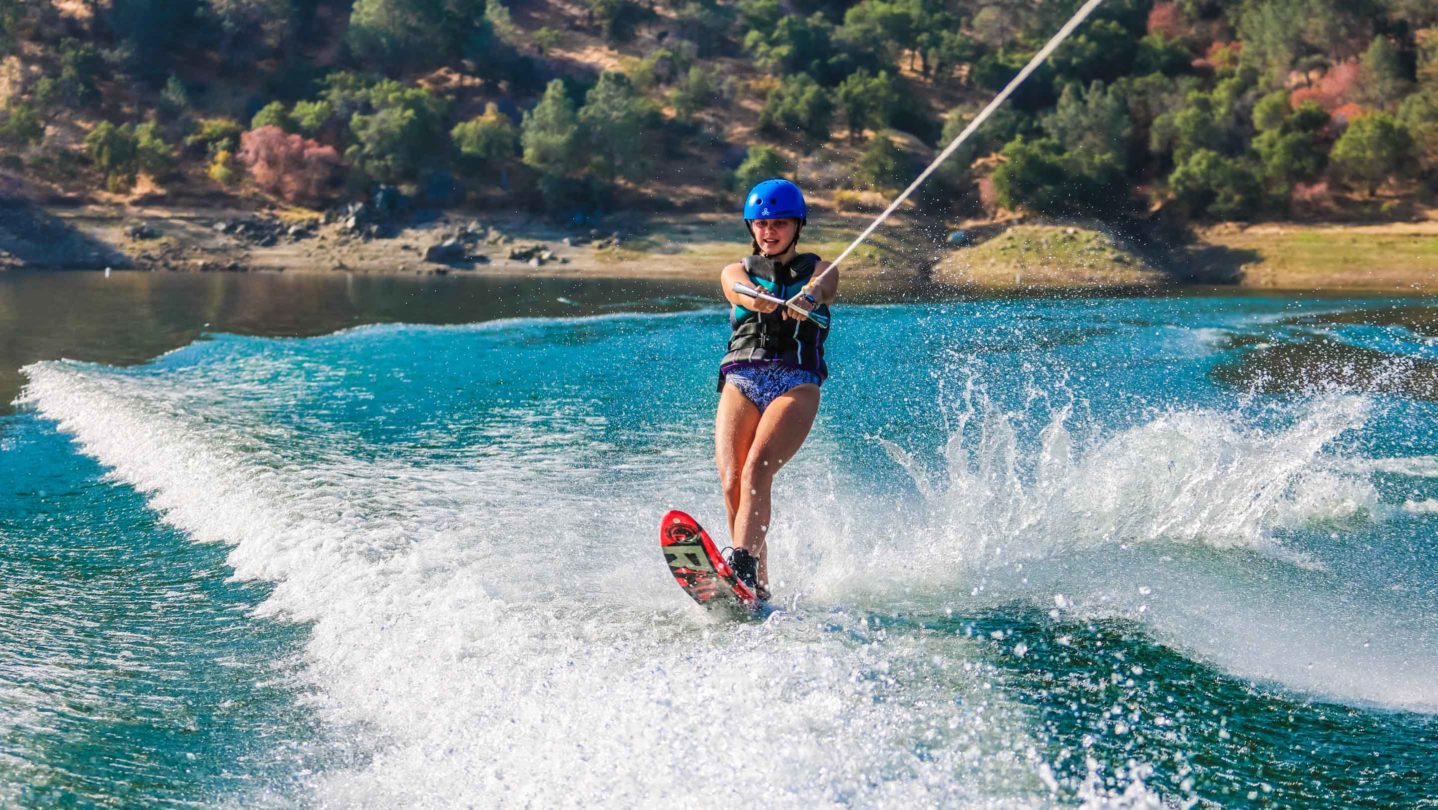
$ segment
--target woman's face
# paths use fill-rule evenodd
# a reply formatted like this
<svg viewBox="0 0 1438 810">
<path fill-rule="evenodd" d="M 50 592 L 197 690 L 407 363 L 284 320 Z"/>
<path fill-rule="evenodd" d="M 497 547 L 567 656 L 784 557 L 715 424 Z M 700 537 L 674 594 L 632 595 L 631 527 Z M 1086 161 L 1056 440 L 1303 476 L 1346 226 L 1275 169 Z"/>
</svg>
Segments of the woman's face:
<svg viewBox="0 0 1438 810">
<path fill-rule="evenodd" d="M 755 220 L 752 225 L 753 235 L 763 253 L 770 256 L 783 251 L 793 242 L 798 225 L 797 219 L 779 219 Z"/>
</svg>

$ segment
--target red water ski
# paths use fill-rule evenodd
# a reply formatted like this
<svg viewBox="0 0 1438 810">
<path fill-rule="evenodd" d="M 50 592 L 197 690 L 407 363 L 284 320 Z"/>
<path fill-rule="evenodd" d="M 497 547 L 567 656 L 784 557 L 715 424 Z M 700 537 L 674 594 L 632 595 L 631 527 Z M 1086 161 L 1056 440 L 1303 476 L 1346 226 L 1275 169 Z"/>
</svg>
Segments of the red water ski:
<svg viewBox="0 0 1438 810">
<path fill-rule="evenodd" d="M 763 605 L 753 590 L 738 579 L 707 533 L 692 517 L 683 512 L 675 510 L 667 513 L 661 522 L 660 541 L 665 558 L 676 581 L 696 602 L 707 608 L 724 607 L 737 608 L 752 612 L 759 611 Z"/>
</svg>

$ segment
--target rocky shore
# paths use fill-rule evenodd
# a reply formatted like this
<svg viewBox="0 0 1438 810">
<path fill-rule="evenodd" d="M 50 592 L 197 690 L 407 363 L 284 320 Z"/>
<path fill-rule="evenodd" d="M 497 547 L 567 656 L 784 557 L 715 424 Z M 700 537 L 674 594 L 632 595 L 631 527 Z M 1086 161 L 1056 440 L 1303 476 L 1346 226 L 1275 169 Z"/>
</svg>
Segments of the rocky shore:
<svg viewBox="0 0 1438 810">
<path fill-rule="evenodd" d="M 0 205 L 0 269 L 123 269 L 166 272 L 337 272 L 436 275 L 485 273 L 608 278 L 707 275 L 746 252 L 741 225 L 725 215 L 615 217 L 603 229 L 559 225 L 529 215 L 406 210 L 378 194 L 373 200 L 322 212 L 277 208 L 247 210 L 110 206 L 41 207 L 29 204 Z M 1195 245 L 1157 253 L 1129 243 L 1092 223 L 986 223 L 938 235 L 903 225 L 885 226 L 875 240 L 845 262 L 846 273 L 979 289 L 1072 288 L 1140 288 L 1211 284 L 1270 289 L 1362 289 L 1415 293 L 1438 292 L 1438 216 L 1422 222 L 1358 226 L 1328 225 L 1221 226 L 1204 231 Z M 804 232 L 808 249 L 834 256 L 868 220 L 860 215 L 826 215 Z"/>
</svg>

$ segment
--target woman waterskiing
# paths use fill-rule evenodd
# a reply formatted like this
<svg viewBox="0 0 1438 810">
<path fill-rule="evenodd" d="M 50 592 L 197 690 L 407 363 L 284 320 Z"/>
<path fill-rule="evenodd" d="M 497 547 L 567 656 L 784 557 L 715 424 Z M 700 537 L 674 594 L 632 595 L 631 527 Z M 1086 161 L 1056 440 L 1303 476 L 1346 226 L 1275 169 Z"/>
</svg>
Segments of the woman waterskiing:
<svg viewBox="0 0 1438 810">
<path fill-rule="evenodd" d="M 751 237 L 752 256 L 723 268 L 720 285 L 732 308 L 729 347 L 721 362 L 715 437 L 716 462 L 721 480 L 733 547 L 730 563 L 738 578 L 755 590 L 761 600 L 769 599 L 766 536 L 771 523 L 771 489 L 775 474 L 796 454 L 810 431 L 820 400 L 820 387 L 828 373 L 822 351 L 826 332 L 808 317 L 810 313 L 825 317 L 838 289 L 838 272 L 827 273 L 816 285 L 810 281 L 829 267 L 814 254 L 797 252 L 797 243 L 807 219 L 807 206 L 799 187 L 786 179 L 770 179 L 757 184 L 745 198 L 743 216 Z M 787 301 L 787 305 L 735 291 L 736 283 Z"/>
</svg>

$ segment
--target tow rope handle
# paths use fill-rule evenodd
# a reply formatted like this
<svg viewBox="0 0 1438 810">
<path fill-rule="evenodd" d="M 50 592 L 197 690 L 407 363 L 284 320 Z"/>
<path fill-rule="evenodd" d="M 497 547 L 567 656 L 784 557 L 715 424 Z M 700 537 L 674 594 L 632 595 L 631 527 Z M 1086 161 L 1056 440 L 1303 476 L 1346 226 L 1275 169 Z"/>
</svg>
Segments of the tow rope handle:
<svg viewBox="0 0 1438 810">
<path fill-rule="evenodd" d="M 819 328 L 828 330 L 829 324 L 829 318 L 816 312 L 806 311 L 795 305 L 792 301 L 777 297 L 740 282 L 734 282 L 732 286 L 733 291 L 756 299 L 763 300 L 785 306 L 790 310 L 799 312 L 804 317 L 816 324 Z"/>
</svg>

